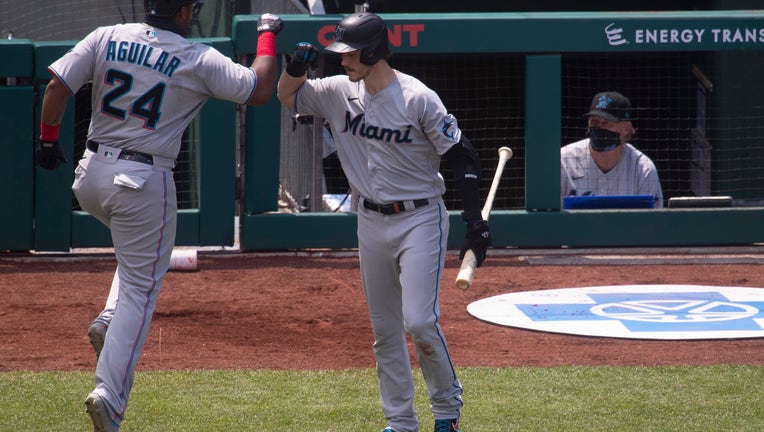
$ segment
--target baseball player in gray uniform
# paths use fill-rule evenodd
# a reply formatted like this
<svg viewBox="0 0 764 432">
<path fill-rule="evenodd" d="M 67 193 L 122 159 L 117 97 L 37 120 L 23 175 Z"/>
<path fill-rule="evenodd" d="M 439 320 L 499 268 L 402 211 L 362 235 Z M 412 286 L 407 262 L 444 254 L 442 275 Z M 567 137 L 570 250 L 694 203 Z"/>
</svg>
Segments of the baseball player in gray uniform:
<svg viewBox="0 0 764 432">
<path fill-rule="evenodd" d="M 176 234 L 177 201 L 172 169 L 180 149 L 182 134 L 208 98 L 219 98 L 240 104 L 261 105 L 271 100 L 278 74 L 274 37 L 284 25 L 278 16 L 265 14 L 260 17 L 257 56 L 250 67 L 238 64 L 209 46 L 187 40 L 185 36 L 202 2 L 190 0 L 144 0 L 145 22 L 97 28 L 62 57 L 49 66 L 52 77 L 45 90 L 41 118 L 41 135 L 36 147 L 37 162 L 42 168 L 55 169 L 66 161 L 58 141 L 58 131 L 68 98 L 92 80 L 92 111 L 85 153 L 75 170 L 73 190 L 82 208 L 109 227 L 117 261 L 117 269 L 105 309 L 89 328 L 89 335 L 98 355 L 95 377 L 96 387 L 88 396 L 85 403 L 96 431 L 117 431 L 124 417 L 138 359 L 142 351 L 164 276 L 168 268 Z"/>
<path fill-rule="evenodd" d="M 471 248 L 481 264 L 491 241 L 487 222 L 481 218 L 478 188 L 481 174 L 479 157 L 435 92 L 413 77 L 391 68 L 389 62 L 388 29 L 380 16 L 364 12 L 346 16 L 336 27 L 335 40 L 325 49 L 340 54 L 346 74 L 319 79 L 307 79 L 306 72 L 316 61 L 318 50 L 308 43 L 299 43 L 278 84 L 278 97 L 283 104 L 296 112 L 324 117 L 331 125 L 340 160 L 356 200 L 361 277 L 375 340 L 373 345 L 383 412 L 387 420 L 386 432 L 418 432 L 418 418 L 413 405 L 414 391 L 413 376 L 405 334 L 410 333 L 427 387 L 437 432 L 458 432 L 462 403 L 462 387 L 455 371 L 439 321 L 439 292 L 447 245 L 449 218 L 441 196 L 445 191 L 444 181 L 439 171 L 442 156 L 449 164 L 463 203 L 467 232 L 461 255 Z"/>
<path fill-rule="evenodd" d="M 663 208 L 663 194 L 656 168 L 650 158 L 628 143 L 635 133 L 632 123 L 633 118 L 629 99 L 616 92 L 602 92 L 594 96 L 590 109 L 586 114 L 588 128 L 587 132 L 588 138 L 566 145 L 561 150 L 561 197 L 572 196 L 650 195 L 654 197 L 656 208 Z"/>
</svg>

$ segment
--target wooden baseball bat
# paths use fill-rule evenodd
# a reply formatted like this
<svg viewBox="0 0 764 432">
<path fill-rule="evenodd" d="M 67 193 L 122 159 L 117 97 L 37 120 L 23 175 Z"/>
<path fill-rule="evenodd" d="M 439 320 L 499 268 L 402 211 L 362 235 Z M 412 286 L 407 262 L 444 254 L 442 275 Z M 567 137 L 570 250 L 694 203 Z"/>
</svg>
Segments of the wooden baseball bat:
<svg viewBox="0 0 764 432">
<path fill-rule="evenodd" d="M 481 212 L 482 218 L 487 221 L 489 216 L 498 187 L 506 162 L 512 157 L 513 153 L 509 147 L 504 146 L 498 149 L 499 159 L 492 183 L 483 208 Z M 475 271 L 477 267 L 477 260 L 472 250 L 467 250 L 463 258 L 462 263 L 455 282 L 456 286 L 460 289 L 465 290 L 471 286 Z"/>
</svg>

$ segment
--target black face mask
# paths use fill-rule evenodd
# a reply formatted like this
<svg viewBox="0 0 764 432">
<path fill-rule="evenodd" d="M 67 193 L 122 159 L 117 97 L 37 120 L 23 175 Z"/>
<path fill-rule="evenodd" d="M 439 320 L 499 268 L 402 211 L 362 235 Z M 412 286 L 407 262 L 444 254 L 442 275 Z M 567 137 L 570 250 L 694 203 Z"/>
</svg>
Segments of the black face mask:
<svg viewBox="0 0 764 432">
<path fill-rule="evenodd" d="M 599 152 L 603 152 L 611 150 L 618 146 L 621 142 L 620 137 L 620 133 L 598 128 L 592 128 L 586 131 L 590 140 L 590 144 L 593 150 Z"/>
</svg>

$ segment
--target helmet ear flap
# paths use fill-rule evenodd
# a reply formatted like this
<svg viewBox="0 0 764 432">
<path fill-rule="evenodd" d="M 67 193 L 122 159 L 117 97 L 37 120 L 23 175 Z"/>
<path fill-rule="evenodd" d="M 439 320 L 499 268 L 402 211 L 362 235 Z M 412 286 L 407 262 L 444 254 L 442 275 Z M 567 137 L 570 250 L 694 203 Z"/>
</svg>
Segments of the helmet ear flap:
<svg viewBox="0 0 764 432">
<path fill-rule="evenodd" d="M 383 26 L 381 30 L 376 35 L 372 37 L 367 47 L 362 48 L 360 61 L 363 64 L 371 66 L 383 59 L 387 59 L 389 55 L 387 28 Z"/>
<path fill-rule="evenodd" d="M 376 56 L 376 54 L 373 49 L 369 48 L 362 48 L 360 55 L 360 62 L 365 65 L 371 66 L 377 63 L 381 59 Z"/>
</svg>

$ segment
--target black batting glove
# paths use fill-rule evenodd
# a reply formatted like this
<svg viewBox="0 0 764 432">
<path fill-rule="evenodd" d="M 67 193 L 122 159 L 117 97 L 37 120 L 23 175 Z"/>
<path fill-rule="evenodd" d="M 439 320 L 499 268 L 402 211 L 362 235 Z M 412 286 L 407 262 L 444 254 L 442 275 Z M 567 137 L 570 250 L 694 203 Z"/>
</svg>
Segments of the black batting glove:
<svg viewBox="0 0 764 432">
<path fill-rule="evenodd" d="M 314 70 L 317 66 L 317 61 L 319 54 L 318 49 L 309 43 L 305 42 L 301 42 L 296 45 L 294 53 L 286 68 L 286 73 L 293 77 L 301 77 L 305 75 L 309 67 Z"/>
<path fill-rule="evenodd" d="M 478 268 L 482 264 L 486 257 L 487 248 L 492 245 L 492 240 L 487 221 L 480 219 L 466 221 L 466 234 L 460 252 L 459 260 L 463 259 L 467 250 L 472 250 L 475 255 Z"/>
<path fill-rule="evenodd" d="M 266 13 L 261 15 L 257 22 L 257 28 L 258 34 L 268 31 L 272 32 L 277 35 L 281 31 L 283 27 L 283 22 L 280 17 L 274 14 Z"/>
<path fill-rule="evenodd" d="M 67 161 L 58 140 L 52 141 L 48 141 L 38 140 L 35 147 L 35 155 L 37 164 L 41 167 L 47 170 L 55 170 Z"/>
</svg>

